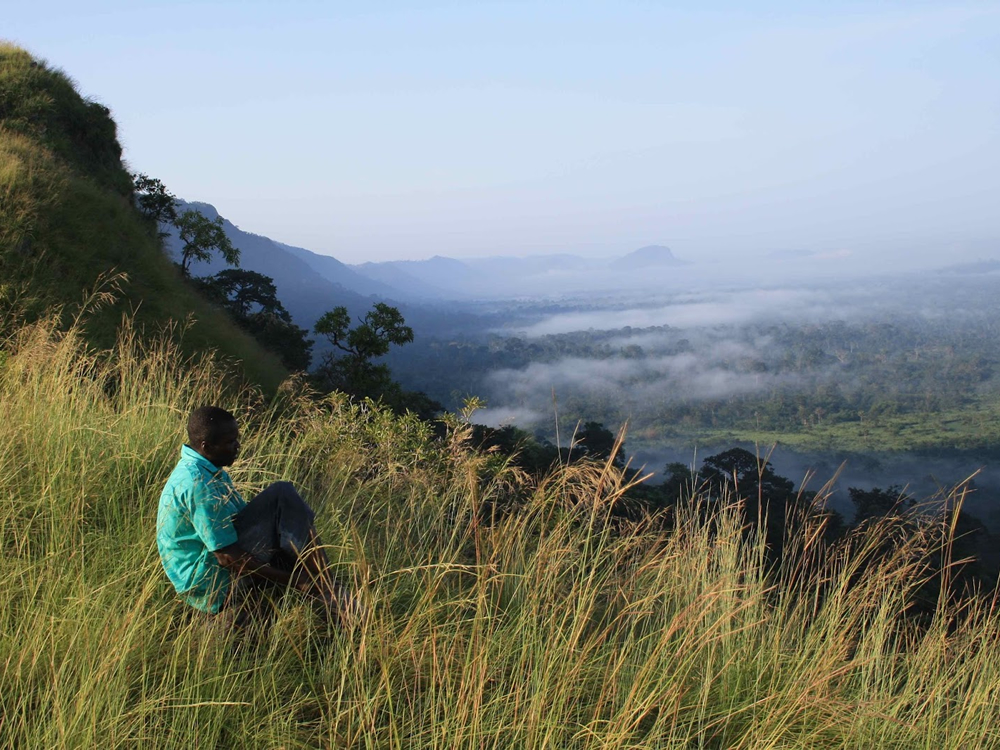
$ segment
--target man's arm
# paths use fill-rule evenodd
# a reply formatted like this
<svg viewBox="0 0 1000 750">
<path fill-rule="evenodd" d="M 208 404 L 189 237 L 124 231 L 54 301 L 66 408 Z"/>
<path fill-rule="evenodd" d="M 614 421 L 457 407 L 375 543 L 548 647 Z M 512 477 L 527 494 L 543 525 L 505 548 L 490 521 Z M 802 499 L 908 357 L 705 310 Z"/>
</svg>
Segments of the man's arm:
<svg viewBox="0 0 1000 750">
<path fill-rule="evenodd" d="M 282 570 L 259 560 L 241 548 L 236 542 L 213 552 L 221 566 L 227 569 L 235 576 L 247 575 L 286 586 L 292 586 L 298 589 L 302 589 L 308 585 L 301 580 L 301 576 Z"/>
</svg>

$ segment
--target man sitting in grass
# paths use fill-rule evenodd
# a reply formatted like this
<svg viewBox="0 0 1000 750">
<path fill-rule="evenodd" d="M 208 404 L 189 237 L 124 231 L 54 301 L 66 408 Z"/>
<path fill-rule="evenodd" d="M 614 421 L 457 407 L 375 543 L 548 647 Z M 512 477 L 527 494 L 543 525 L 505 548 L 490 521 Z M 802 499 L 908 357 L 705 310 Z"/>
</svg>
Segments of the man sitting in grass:
<svg viewBox="0 0 1000 750">
<path fill-rule="evenodd" d="M 180 596 L 196 609 L 213 614 L 226 611 L 236 625 L 243 625 L 250 615 L 249 595 L 267 585 L 297 588 L 324 605 L 327 616 L 338 616 L 347 598 L 347 592 L 337 584 L 330 571 L 329 562 L 320 545 L 313 523 L 315 514 L 288 481 L 271 484 L 248 503 L 243 500 L 224 468 L 234 463 L 240 452 L 239 430 L 235 416 L 220 407 L 208 406 L 196 409 L 188 418 L 188 441 L 160 496 L 157 525 L 157 542 L 163 568 Z"/>
</svg>

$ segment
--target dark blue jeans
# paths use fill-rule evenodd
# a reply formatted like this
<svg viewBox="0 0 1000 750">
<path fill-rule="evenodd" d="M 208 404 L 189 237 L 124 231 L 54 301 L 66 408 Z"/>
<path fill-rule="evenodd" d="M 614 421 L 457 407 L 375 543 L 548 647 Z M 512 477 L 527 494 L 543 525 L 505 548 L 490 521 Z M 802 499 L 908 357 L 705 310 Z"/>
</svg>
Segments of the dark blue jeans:
<svg viewBox="0 0 1000 750">
<path fill-rule="evenodd" d="M 233 519 L 239 547 L 260 561 L 287 572 L 293 571 L 299 553 L 308 547 L 315 514 L 297 492 L 291 483 L 282 481 L 271 484 L 251 500 Z M 274 584 L 247 576 L 242 576 L 234 582 L 224 610 L 229 612 L 234 626 L 241 629 L 252 621 L 269 623 L 274 611 L 273 592 Z"/>
<path fill-rule="evenodd" d="M 259 560 L 291 573 L 300 554 L 316 541 L 312 536 L 315 513 L 300 496 L 290 482 L 273 483 L 252 499 L 233 519 L 239 547 Z M 235 626 L 242 627 L 254 617 L 267 621 L 273 612 L 273 604 L 266 590 L 274 585 L 243 576 L 235 582 L 227 607 L 235 609 Z M 324 598 L 326 616 L 341 616 L 344 611 L 358 612 L 358 608 L 349 588 L 333 578 L 330 599 Z"/>
<path fill-rule="evenodd" d="M 238 546 L 259 560 L 290 571 L 298 555 L 310 545 L 310 532 L 313 527 L 315 513 L 300 496 L 291 483 L 284 481 L 271 484 L 249 502 L 233 519 Z"/>
</svg>

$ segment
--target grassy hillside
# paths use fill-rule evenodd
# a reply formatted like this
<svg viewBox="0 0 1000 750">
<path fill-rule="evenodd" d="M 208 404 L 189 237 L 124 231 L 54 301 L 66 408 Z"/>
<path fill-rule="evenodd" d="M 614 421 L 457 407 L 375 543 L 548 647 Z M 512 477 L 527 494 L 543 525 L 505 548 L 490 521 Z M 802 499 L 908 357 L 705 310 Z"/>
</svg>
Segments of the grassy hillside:
<svg viewBox="0 0 1000 750">
<path fill-rule="evenodd" d="M 81 98 L 68 78 L 18 48 L 0 43 L 0 300 L 0 311 L 7 318 L 33 319 L 54 305 L 61 306 L 68 321 L 86 301 L 110 303 L 110 297 L 94 297 L 94 292 L 113 292 L 114 301 L 88 316 L 87 339 L 100 346 L 112 346 L 124 314 L 149 336 L 171 326 L 181 337 L 183 350 L 191 354 L 211 347 L 237 362 L 248 378 L 272 392 L 287 374 L 278 361 L 185 285 L 173 264 L 162 253 L 154 228 L 145 223 L 131 205 L 131 180 L 122 163 L 115 124 L 104 106 Z"/>
<path fill-rule="evenodd" d="M 710 518 L 694 509 L 632 525 L 608 524 L 608 509 L 622 494 L 622 478 L 614 467 L 575 465 L 534 484 L 500 459 L 468 450 L 460 423 L 445 442 L 432 441 L 421 423 L 332 399 L 321 405 L 292 399 L 265 406 L 256 391 L 224 392 L 213 359 L 188 365 L 170 344 L 148 345 L 126 334 L 111 353 L 88 353 L 78 333 L 44 319 L 10 338 L 0 370 L 0 493 L 5 499 L 0 509 L 0 747 L 123 747 L 636 748 L 830 748 L 999 747 L 1000 621 L 995 601 L 973 600 L 960 609 L 941 600 L 928 620 L 909 616 L 909 603 L 947 531 L 932 523 L 888 554 L 882 542 L 894 529 L 875 526 L 845 547 L 827 549 L 812 526 L 786 543 L 787 574 L 779 581 L 765 574 L 761 541 L 745 539 L 732 508 Z M 318 510 L 318 525 L 341 575 L 359 590 L 369 611 L 342 631 L 321 629 L 302 600 L 287 596 L 271 629 L 237 637 L 189 615 L 160 570 L 154 540 L 156 497 L 178 453 L 185 414 L 204 401 L 235 409 L 246 427 L 244 456 L 232 470 L 235 482 L 248 495 L 278 477 L 293 480 Z M 487 509 L 511 496 L 521 498 L 517 509 L 492 523 Z"/>
</svg>

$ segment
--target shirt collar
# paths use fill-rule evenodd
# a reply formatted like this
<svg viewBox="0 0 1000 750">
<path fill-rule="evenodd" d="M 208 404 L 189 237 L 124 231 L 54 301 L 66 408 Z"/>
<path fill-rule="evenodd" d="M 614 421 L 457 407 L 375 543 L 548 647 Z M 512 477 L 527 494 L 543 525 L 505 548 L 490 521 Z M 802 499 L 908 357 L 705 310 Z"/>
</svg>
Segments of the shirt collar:
<svg viewBox="0 0 1000 750">
<path fill-rule="evenodd" d="M 214 475 L 222 469 L 216 466 L 210 461 L 188 445 L 184 444 L 181 449 L 181 459 L 194 462 Z"/>
</svg>

